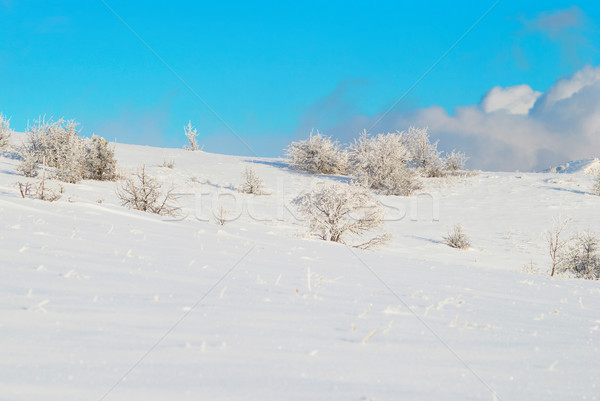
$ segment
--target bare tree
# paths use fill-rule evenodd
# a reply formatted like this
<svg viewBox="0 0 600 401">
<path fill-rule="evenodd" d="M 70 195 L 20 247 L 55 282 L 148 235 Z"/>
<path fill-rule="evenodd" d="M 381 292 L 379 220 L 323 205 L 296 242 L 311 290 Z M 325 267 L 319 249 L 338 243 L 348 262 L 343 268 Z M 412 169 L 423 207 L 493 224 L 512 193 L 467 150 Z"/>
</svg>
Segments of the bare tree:
<svg viewBox="0 0 600 401">
<path fill-rule="evenodd" d="M 561 239 L 563 232 L 571 219 L 559 217 L 558 219 L 555 219 L 551 231 L 547 231 L 544 235 L 548 246 L 549 256 L 551 257 L 552 263 L 551 276 L 554 276 L 562 260 L 563 255 L 562 253 L 570 241 Z"/>
<path fill-rule="evenodd" d="M 195 151 L 199 149 L 199 147 L 196 138 L 198 136 L 196 128 L 192 126 L 191 121 L 189 121 L 187 126 L 184 127 L 185 136 L 186 136 L 188 140 L 188 144 L 184 147 L 186 150 Z"/>
<path fill-rule="evenodd" d="M 122 205 L 132 209 L 138 210 L 161 215 L 176 216 L 180 208 L 175 204 L 178 198 L 174 193 L 174 186 L 163 193 L 161 185 L 157 180 L 146 173 L 145 165 L 142 165 L 134 175 L 124 180 L 117 185 L 116 193 L 120 200 Z"/>
<path fill-rule="evenodd" d="M 258 176 L 252 166 L 247 166 L 242 176 L 244 181 L 240 189 L 241 192 L 249 194 L 261 195 L 264 194 L 263 186 L 263 182 Z"/>
<path fill-rule="evenodd" d="M 338 143 L 323 135 L 317 131 L 316 136 L 311 132 L 310 137 L 306 140 L 292 142 L 286 150 L 286 154 L 289 159 L 289 163 L 294 169 L 312 174 L 345 174 L 347 166 L 347 153 L 340 149 Z"/>
<path fill-rule="evenodd" d="M 384 242 L 390 237 L 385 234 L 377 235 L 365 241 L 364 237 L 367 232 L 380 228 L 383 224 L 384 211 L 381 205 L 369 192 L 366 188 L 356 184 L 345 184 L 335 183 L 321 185 L 309 192 L 301 194 L 293 200 L 299 211 L 307 221 L 310 233 L 318 238 L 328 241 L 338 242 L 361 248 L 367 248 Z"/>
</svg>

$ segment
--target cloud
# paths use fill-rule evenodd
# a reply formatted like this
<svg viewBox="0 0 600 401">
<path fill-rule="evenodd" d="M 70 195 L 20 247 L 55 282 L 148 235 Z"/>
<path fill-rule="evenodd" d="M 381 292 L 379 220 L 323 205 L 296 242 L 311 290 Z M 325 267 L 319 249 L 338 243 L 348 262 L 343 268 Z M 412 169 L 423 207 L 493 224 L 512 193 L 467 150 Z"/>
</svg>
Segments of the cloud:
<svg viewBox="0 0 600 401">
<path fill-rule="evenodd" d="M 541 94 L 541 92 L 534 91 L 529 85 L 524 84 L 505 88 L 498 86 L 491 89 L 484 97 L 481 103 L 484 111 L 488 113 L 493 112 L 504 112 L 510 114 L 527 114 Z"/>
<path fill-rule="evenodd" d="M 593 68 L 589 66 L 585 66 L 583 69 L 577 72 L 571 77 L 558 80 L 541 98 L 539 104 L 535 108 L 542 109 L 547 109 L 552 107 L 559 101 L 571 98 L 585 88 L 591 87 L 600 82 L 600 68 Z"/>
<path fill-rule="evenodd" d="M 548 12 L 544 12 L 531 19 L 523 19 L 524 29 L 522 36 L 534 34 L 540 34 L 550 40 L 558 44 L 560 48 L 562 62 L 567 64 L 581 66 L 583 63 L 584 56 L 593 46 L 588 36 L 593 29 L 591 25 L 592 23 L 578 7 L 574 6 L 570 8 Z"/>
<path fill-rule="evenodd" d="M 411 126 L 428 127 L 432 136 L 440 141 L 440 148 L 447 150 L 458 149 L 466 152 L 471 159 L 470 166 L 478 169 L 511 171 L 518 170 L 539 170 L 565 161 L 600 156 L 600 67 L 587 66 L 571 76 L 560 79 L 543 93 L 536 92 L 527 85 L 521 85 L 504 88 L 495 87 L 484 96 L 479 104 L 459 106 L 450 114 L 440 107 L 431 107 L 405 112 L 392 112 L 372 131 L 385 132 L 405 129 Z M 368 116 L 357 115 L 342 124 L 326 127 L 324 132 L 346 142 L 366 127 L 370 127 L 381 115 Z"/>
<path fill-rule="evenodd" d="M 555 39 L 564 34 L 570 30 L 575 29 L 582 28 L 585 22 L 585 18 L 582 12 L 578 7 L 574 6 L 566 9 L 549 12 L 545 12 L 530 20 L 525 21 L 527 27 L 533 31 L 539 31 L 546 34 L 551 38 Z"/>
</svg>

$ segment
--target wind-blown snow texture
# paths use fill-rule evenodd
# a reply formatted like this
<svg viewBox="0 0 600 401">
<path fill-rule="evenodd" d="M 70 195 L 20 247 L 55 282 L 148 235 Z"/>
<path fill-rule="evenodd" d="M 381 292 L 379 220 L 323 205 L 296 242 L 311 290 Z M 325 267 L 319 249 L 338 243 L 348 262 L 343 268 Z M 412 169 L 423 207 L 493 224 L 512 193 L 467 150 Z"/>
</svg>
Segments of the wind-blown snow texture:
<svg viewBox="0 0 600 401">
<path fill-rule="evenodd" d="M 386 228 L 393 236 L 392 242 L 373 252 L 305 238 L 304 224 L 294 219 L 290 200 L 317 181 L 346 180 L 339 177 L 315 177 L 289 170 L 281 160 L 257 159 L 119 144 L 115 152 L 121 168 L 132 170 L 142 163 L 165 184 L 174 183 L 180 193 L 205 192 L 203 197 L 185 196 L 180 200 L 188 217 L 180 221 L 129 210 L 119 206 L 114 183 L 85 181 L 77 185 L 66 185 L 62 200 L 53 203 L 21 198 L 14 184 L 27 179 L 15 173 L 18 160 L 0 156 L 0 400 L 427 400 L 598 400 L 600 380 L 600 289 L 598 282 L 546 276 L 549 260 L 541 234 L 559 214 L 572 217 L 571 231 L 600 227 L 599 198 L 590 194 L 594 177 L 587 175 L 489 173 L 448 181 L 429 179 L 424 184 L 440 209 L 431 209 L 432 197 L 378 197 L 388 206 Z M 218 190 L 231 195 L 221 200 L 234 218 L 233 194 L 249 206 L 238 219 L 221 226 L 195 218 L 204 216 Z M 252 163 L 271 195 L 255 196 L 235 193 L 245 167 Z M 474 246 L 468 251 L 453 250 L 440 242 L 448 228 L 461 221 Z M 524 264 L 536 266 L 543 274 L 521 273 Z M 158 167 L 165 160 L 174 160 L 175 168 Z"/>
</svg>

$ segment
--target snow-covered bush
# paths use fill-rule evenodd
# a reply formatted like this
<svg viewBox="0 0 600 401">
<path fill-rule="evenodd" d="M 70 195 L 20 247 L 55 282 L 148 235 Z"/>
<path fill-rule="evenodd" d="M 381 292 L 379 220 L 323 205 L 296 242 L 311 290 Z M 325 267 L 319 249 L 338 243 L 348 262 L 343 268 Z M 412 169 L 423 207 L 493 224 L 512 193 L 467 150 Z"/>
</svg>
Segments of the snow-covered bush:
<svg viewBox="0 0 600 401">
<path fill-rule="evenodd" d="M 114 148 L 110 146 L 105 139 L 94 134 L 86 145 L 85 172 L 85 178 L 88 179 L 104 181 L 111 181 L 115 180 L 117 176 L 116 169 L 116 161 L 114 155 Z"/>
<path fill-rule="evenodd" d="M 382 206 L 370 193 L 366 188 L 356 184 L 348 184 L 335 183 L 320 185 L 311 191 L 301 194 L 292 201 L 297 207 L 302 216 L 307 220 L 310 233 L 323 240 L 342 243 L 361 248 L 367 248 L 381 243 L 389 238 L 384 234 L 377 235 L 365 241 L 364 236 L 369 232 L 380 228 L 383 224 L 384 211 Z"/>
<path fill-rule="evenodd" d="M 552 261 L 551 276 L 554 276 L 562 261 L 563 252 L 570 241 L 563 239 L 563 232 L 571 220 L 567 218 L 559 218 L 554 220 L 552 229 L 544 234 L 544 235 L 548 248 L 549 255 Z"/>
<path fill-rule="evenodd" d="M 286 150 L 286 155 L 289 159 L 290 165 L 296 170 L 313 174 L 345 174 L 347 167 L 347 153 L 341 149 L 336 141 L 332 141 L 330 137 L 324 136 L 317 131 L 316 136 L 311 132 L 310 137 L 306 140 L 292 142 Z"/>
<path fill-rule="evenodd" d="M 227 224 L 228 220 L 227 214 L 227 210 L 221 203 L 217 212 L 215 215 L 215 221 L 217 225 L 224 226 Z"/>
<path fill-rule="evenodd" d="M 426 177 L 440 177 L 446 175 L 445 170 L 446 165 L 441 152 L 437 150 L 438 141 L 431 143 L 428 132 L 426 128 L 420 128 L 410 127 L 408 131 L 401 133 L 404 142 L 409 152 L 410 156 L 409 165 L 417 170 L 422 175 Z"/>
<path fill-rule="evenodd" d="M 39 119 L 32 127 L 28 128 L 27 139 L 21 150 L 22 161 L 17 169 L 26 176 L 36 176 L 39 164 L 52 168 L 53 178 L 70 183 L 76 183 L 83 179 L 111 180 L 115 179 L 116 162 L 114 158 L 114 151 L 103 138 L 94 135 L 90 140 L 80 137 L 77 128 L 77 123 L 72 120 L 67 121 L 63 119 L 53 122 Z"/>
<path fill-rule="evenodd" d="M 17 183 L 20 193 L 23 198 L 29 198 L 42 200 L 52 202 L 59 200 L 64 192 L 64 187 L 60 186 L 58 189 L 47 187 L 44 178 L 40 182 L 32 183 L 25 183 L 19 182 Z"/>
<path fill-rule="evenodd" d="M 600 196 L 600 173 L 599 171 L 595 178 L 595 181 L 593 190 L 594 194 Z"/>
<path fill-rule="evenodd" d="M 175 161 L 172 159 L 164 159 L 162 163 L 158 166 L 161 167 L 172 169 L 175 167 Z"/>
<path fill-rule="evenodd" d="M 470 246 L 470 241 L 468 237 L 464 231 L 464 229 L 460 223 L 454 225 L 452 229 L 448 231 L 448 235 L 443 237 L 443 240 L 445 244 L 453 248 L 462 249 L 468 249 Z"/>
<path fill-rule="evenodd" d="M 585 232 L 577 235 L 570 240 L 569 245 L 564 253 L 561 257 L 560 271 L 570 273 L 580 278 L 596 280 L 600 278 L 600 265 L 599 240 L 593 233 Z"/>
<path fill-rule="evenodd" d="M 240 186 L 240 191 L 247 194 L 251 194 L 260 195 L 264 194 L 263 186 L 263 182 L 258 176 L 255 171 L 251 166 L 247 166 L 242 176 L 244 181 L 241 187 Z"/>
<path fill-rule="evenodd" d="M 0 113 L 0 151 L 3 151 L 7 149 L 10 143 L 10 138 L 13 132 L 10 128 L 10 119 L 7 119 L 4 115 Z"/>
<path fill-rule="evenodd" d="M 465 165 L 468 158 L 463 152 L 458 152 L 454 150 L 444 158 L 444 164 L 445 170 L 451 174 L 455 174 L 460 171 L 463 170 Z"/>
<path fill-rule="evenodd" d="M 349 167 L 355 176 L 357 182 L 366 187 L 387 195 L 407 196 L 423 187 L 414 171 L 408 168 L 407 164 L 411 159 L 411 154 L 407 148 L 402 133 L 379 134 L 375 136 L 370 136 L 364 131 L 354 143 L 350 145 L 349 162 Z"/>
<path fill-rule="evenodd" d="M 17 171 L 24 175 L 26 177 L 36 177 L 38 173 L 39 164 L 37 160 L 38 159 L 36 154 L 34 150 L 27 148 L 21 149 L 21 161 L 17 167 Z"/>
<path fill-rule="evenodd" d="M 199 149 L 199 147 L 196 138 L 198 134 L 196 128 L 192 126 L 191 121 L 189 121 L 187 126 L 184 126 L 184 131 L 185 135 L 188 140 L 188 145 L 183 146 L 186 150 L 195 151 Z"/>
<path fill-rule="evenodd" d="M 175 216 L 180 208 L 175 204 L 178 198 L 174 193 L 173 187 L 163 193 L 162 187 L 158 180 L 147 174 L 146 170 L 143 164 L 134 175 L 118 183 L 116 193 L 120 200 L 122 205 L 132 209 L 138 210 L 161 215 Z"/>
</svg>

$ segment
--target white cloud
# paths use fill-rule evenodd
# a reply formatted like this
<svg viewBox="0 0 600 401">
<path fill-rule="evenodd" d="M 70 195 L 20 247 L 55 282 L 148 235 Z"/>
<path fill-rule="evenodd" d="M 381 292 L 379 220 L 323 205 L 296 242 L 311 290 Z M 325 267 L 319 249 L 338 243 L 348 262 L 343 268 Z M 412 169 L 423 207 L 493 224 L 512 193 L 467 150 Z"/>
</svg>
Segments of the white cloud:
<svg viewBox="0 0 600 401">
<path fill-rule="evenodd" d="M 571 98 L 585 88 L 595 85 L 600 81 L 600 68 L 596 67 L 588 66 L 577 72 L 571 77 L 558 80 L 550 89 L 545 92 L 538 107 L 546 109 L 554 106 L 558 102 L 562 100 Z"/>
<path fill-rule="evenodd" d="M 527 85 L 514 86 L 506 88 L 496 87 L 489 91 L 479 104 L 456 107 L 451 115 L 440 107 L 431 107 L 405 112 L 392 112 L 372 131 L 381 132 L 405 129 L 412 125 L 428 127 L 431 134 L 440 140 L 440 147 L 449 150 L 454 148 L 465 151 L 471 157 L 470 165 L 475 168 L 490 170 L 540 170 L 565 161 L 600 156 L 600 67 L 587 66 L 570 77 L 560 79 L 543 93 L 536 92 Z M 369 117 L 357 116 L 344 124 L 321 128 L 326 134 L 335 136 L 342 141 L 349 141 L 364 128 L 369 127 L 378 120 L 379 115 Z"/>
<path fill-rule="evenodd" d="M 490 90 L 484 97 L 481 103 L 483 110 L 488 113 L 501 111 L 510 114 L 527 114 L 541 94 L 541 92 L 535 91 L 528 85 L 524 84 L 505 88 L 497 86 Z"/>
</svg>

